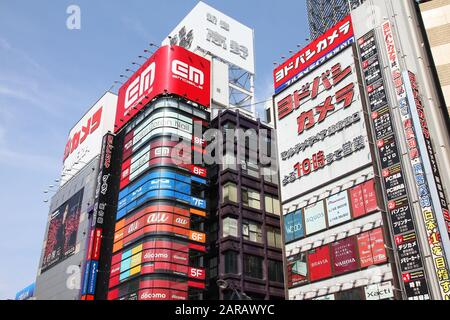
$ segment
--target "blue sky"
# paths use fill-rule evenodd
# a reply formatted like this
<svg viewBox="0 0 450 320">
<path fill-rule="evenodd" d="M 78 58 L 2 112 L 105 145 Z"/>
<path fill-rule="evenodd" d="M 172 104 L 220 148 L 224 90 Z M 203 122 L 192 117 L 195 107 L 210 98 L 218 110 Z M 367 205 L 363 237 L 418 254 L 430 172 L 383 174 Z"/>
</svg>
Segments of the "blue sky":
<svg viewBox="0 0 450 320">
<path fill-rule="evenodd" d="M 35 280 L 44 234 L 48 209 L 43 192 L 57 177 L 61 169 L 63 152 L 69 130 L 87 110 L 137 58 L 150 42 L 159 43 L 198 2 L 193 0 L 150 1 L 146 0 L 115 1 L 111 0 L 67 1 L 41 0 L 37 1 L 11 0 L 0 0 L 0 175 L 2 183 L 0 187 L 0 217 L 1 221 L 0 246 L 0 299 L 14 298 L 16 292 Z M 304 1 L 292 0 L 281 1 L 231 0 L 211 1 L 205 2 L 255 30 L 256 75 L 255 80 L 256 100 L 261 101 L 271 94 L 273 62 L 290 55 L 289 50 L 297 51 L 297 44 L 304 45 L 308 33 Z M 66 25 L 66 9 L 71 3 L 81 7 L 81 30 L 67 30 Z"/>
</svg>

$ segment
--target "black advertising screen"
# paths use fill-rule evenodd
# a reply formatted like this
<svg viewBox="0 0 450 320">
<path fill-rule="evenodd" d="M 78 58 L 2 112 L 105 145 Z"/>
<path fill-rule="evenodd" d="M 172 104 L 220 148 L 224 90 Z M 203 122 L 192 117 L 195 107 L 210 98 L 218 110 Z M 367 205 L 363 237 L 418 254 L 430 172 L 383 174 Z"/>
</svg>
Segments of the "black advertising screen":
<svg viewBox="0 0 450 320">
<path fill-rule="evenodd" d="M 395 237 L 395 241 L 397 245 L 397 248 L 400 261 L 400 267 L 403 272 L 407 272 L 413 270 L 418 269 L 422 267 L 422 263 L 420 253 L 420 251 L 415 232 L 410 233 Z"/>
<path fill-rule="evenodd" d="M 397 235 L 407 232 L 414 231 L 414 226 L 411 214 L 411 210 L 407 196 L 391 202 L 389 207 L 389 211 L 393 227 L 394 234 Z"/>
<path fill-rule="evenodd" d="M 393 129 L 391 117 L 389 109 L 389 106 L 385 106 L 376 111 L 372 113 L 372 119 L 374 127 L 375 135 L 375 139 L 378 140 L 388 135 L 393 134 Z"/>
<path fill-rule="evenodd" d="M 377 145 L 379 152 L 381 164 L 382 169 L 385 169 L 395 164 L 399 163 L 400 160 L 396 140 L 393 134 L 392 135 L 378 140 Z"/>
<path fill-rule="evenodd" d="M 45 271 L 56 264 L 64 260 L 73 254 L 75 251 L 76 242 L 83 195 L 84 188 L 79 191 L 52 213 L 49 223 L 47 238 L 42 264 L 42 271 Z"/>
<path fill-rule="evenodd" d="M 387 195 L 389 201 L 402 197 L 406 196 L 407 192 L 405 183 L 402 170 L 400 164 L 398 164 L 393 166 L 388 169 L 383 170 L 383 177 Z"/>
</svg>

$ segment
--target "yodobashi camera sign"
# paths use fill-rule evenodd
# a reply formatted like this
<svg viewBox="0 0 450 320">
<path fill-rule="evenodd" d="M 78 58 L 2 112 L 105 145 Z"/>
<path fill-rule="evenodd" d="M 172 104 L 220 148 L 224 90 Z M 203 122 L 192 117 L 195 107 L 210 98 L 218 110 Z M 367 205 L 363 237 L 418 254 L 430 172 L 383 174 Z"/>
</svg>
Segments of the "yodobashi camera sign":
<svg viewBox="0 0 450 320">
<path fill-rule="evenodd" d="M 304 193 L 320 185 L 343 176 L 350 172 L 371 162 L 366 126 L 364 118 L 362 100 L 359 91 L 355 56 L 353 47 L 349 47 L 274 97 L 274 102 L 276 114 L 282 202 L 286 201 Z"/>
<path fill-rule="evenodd" d="M 162 45 L 177 45 L 194 52 L 199 48 L 204 52 L 208 52 L 252 74 L 254 73 L 253 30 L 228 16 L 200 1 L 183 20 L 182 20 L 162 43 Z"/>
<path fill-rule="evenodd" d="M 117 96 L 110 92 L 106 92 L 90 109 L 71 130 L 65 147 L 61 183 L 62 186 L 66 181 L 80 170 L 95 157 L 100 154 L 103 136 L 109 131 L 113 132 L 117 105 Z"/>
</svg>

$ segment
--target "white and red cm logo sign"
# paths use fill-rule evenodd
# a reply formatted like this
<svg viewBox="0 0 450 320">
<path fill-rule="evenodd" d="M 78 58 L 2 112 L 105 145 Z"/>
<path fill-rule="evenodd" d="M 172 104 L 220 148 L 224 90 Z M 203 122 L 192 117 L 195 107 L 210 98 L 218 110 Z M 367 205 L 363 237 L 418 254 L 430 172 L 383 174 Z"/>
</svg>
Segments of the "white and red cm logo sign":
<svg viewBox="0 0 450 320">
<path fill-rule="evenodd" d="M 171 70 L 173 75 L 178 77 L 182 80 L 188 83 L 201 89 L 203 89 L 203 85 L 205 81 L 205 76 L 203 72 L 195 67 L 191 66 L 184 62 L 176 59 L 172 61 L 172 65 Z"/>
<path fill-rule="evenodd" d="M 150 88 L 153 84 L 155 79 L 156 66 L 156 62 L 152 62 L 136 79 L 134 79 L 128 87 L 126 91 L 125 102 L 125 110 L 129 109 L 132 105 L 139 102 L 144 95 L 144 93 L 147 93 Z"/>
<path fill-rule="evenodd" d="M 210 62 L 206 59 L 195 54 L 183 48 L 175 46 L 165 46 L 158 49 L 135 73 L 119 90 L 118 102 L 115 125 L 115 132 L 119 131 L 127 122 L 149 102 L 158 95 L 163 94 L 175 94 L 197 103 L 205 107 L 210 107 Z"/>
</svg>

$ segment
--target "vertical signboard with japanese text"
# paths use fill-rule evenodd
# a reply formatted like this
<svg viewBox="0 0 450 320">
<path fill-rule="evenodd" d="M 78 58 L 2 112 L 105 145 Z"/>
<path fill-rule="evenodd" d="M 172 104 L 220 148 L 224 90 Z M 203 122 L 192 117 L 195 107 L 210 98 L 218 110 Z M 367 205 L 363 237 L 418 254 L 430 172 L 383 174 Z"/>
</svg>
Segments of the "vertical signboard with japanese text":
<svg viewBox="0 0 450 320">
<path fill-rule="evenodd" d="M 81 293 L 82 300 L 91 300 L 95 297 L 97 276 L 104 232 L 104 222 L 107 215 L 113 215 L 112 200 L 112 187 L 111 183 L 112 177 L 112 155 L 114 148 L 114 135 L 108 133 L 103 137 L 102 146 L 102 150 L 99 161 L 100 161 L 99 172 L 97 178 L 96 190 L 95 194 L 91 225 L 90 227 L 87 254 Z"/>
<path fill-rule="evenodd" d="M 435 182 L 429 180 L 425 173 L 424 158 L 428 156 L 424 142 L 419 143 L 418 138 L 418 132 L 422 132 L 422 127 L 418 122 L 415 126 L 411 113 L 411 108 L 416 106 L 416 102 L 422 105 L 416 89 L 416 94 L 414 95 L 412 82 L 417 89 L 415 77 L 413 73 L 405 71 L 404 73 L 401 71 L 400 62 L 397 51 L 392 24 L 388 20 L 382 24 L 382 30 L 385 42 L 385 48 L 388 54 L 390 73 L 394 83 L 396 98 L 399 107 L 404 135 L 408 150 L 409 162 L 412 168 L 415 179 L 415 184 L 425 228 L 426 228 L 434 266 L 440 289 L 443 300 L 450 300 L 450 285 L 448 276 L 449 272 L 448 262 L 445 254 L 437 219 L 436 220 L 437 208 L 442 211 L 441 204 L 441 199 L 436 199 L 433 204 L 433 195 L 430 191 L 430 184 Z M 448 228 L 444 230 L 446 239 L 448 240 Z M 409 89 L 409 97 L 407 94 L 407 86 Z M 430 180 L 434 180 L 432 176 Z M 448 275 L 443 277 L 444 274 Z"/>
<path fill-rule="evenodd" d="M 397 251 L 404 246 L 403 236 L 407 234 L 406 239 L 410 239 L 411 235 L 416 238 L 416 232 L 414 222 L 412 217 L 409 197 L 407 193 L 407 188 L 402 167 L 397 137 L 395 133 L 394 122 L 391 109 L 388 103 L 387 93 L 382 72 L 383 68 L 374 31 L 370 31 L 362 37 L 358 39 L 358 43 L 364 80 L 366 89 L 366 94 L 369 101 L 369 111 L 374 138 L 376 142 L 376 153 L 382 173 L 381 177 L 383 190 L 388 204 L 388 217 L 393 230 L 391 230 L 396 241 Z M 416 265 L 417 269 L 401 269 L 403 280 L 410 278 L 409 274 L 410 270 L 423 272 L 421 252 L 417 246 L 417 251 L 413 257 L 421 262 Z M 425 282 L 420 296 L 412 295 L 408 295 L 408 290 L 406 290 L 408 299 L 425 299 L 429 298 L 428 287 Z M 399 257 L 400 263 L 404 262 L 407 257 Z M 408 284 L 404 280 L 403 282 L 405 289 Z M 410 294 L 416 291 L 409 291 Z M 365 258 L 363 263 L 367 263 Z"/>
</svg>

